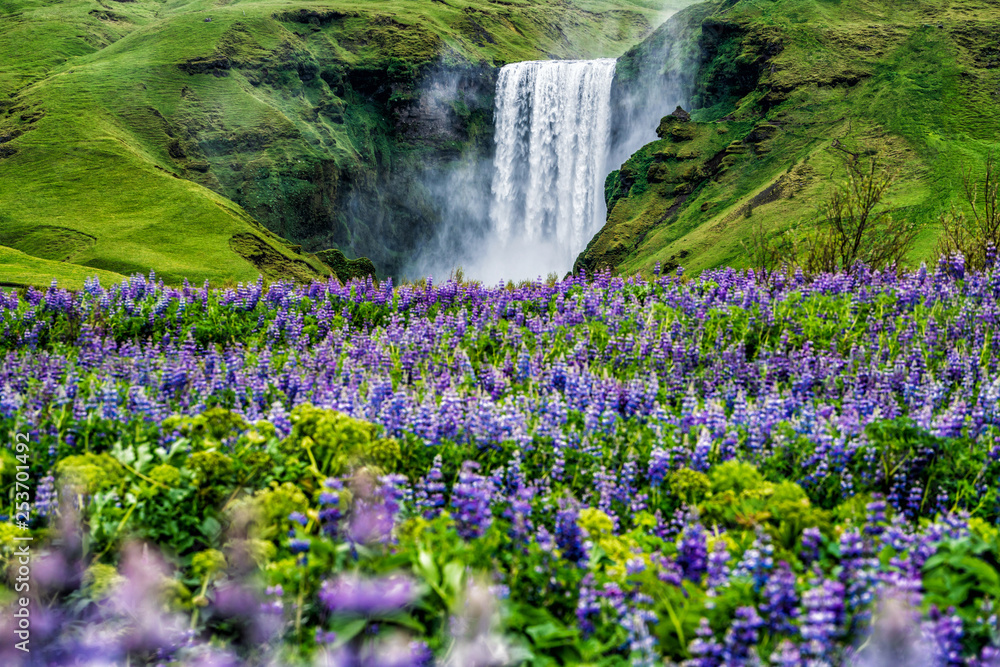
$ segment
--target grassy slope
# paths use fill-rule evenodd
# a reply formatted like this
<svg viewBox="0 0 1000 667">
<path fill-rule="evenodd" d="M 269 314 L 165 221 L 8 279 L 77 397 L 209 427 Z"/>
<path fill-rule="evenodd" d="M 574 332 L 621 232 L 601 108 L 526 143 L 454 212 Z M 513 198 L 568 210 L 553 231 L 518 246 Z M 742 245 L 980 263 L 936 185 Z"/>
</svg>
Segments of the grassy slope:
<svg viewBox="0 0 1000 667">
<path fill-rule="evenodd" d="M 90 277 L 97 277 L 105 287 L 125 279 L 123 275 L 108 271 L 98 270 L 69 263 L 53 261 L 31 256 L 14 249 L 0 246 L 0 286 L 47 286 L 55 279 L 62 288 L 75 289 L 82 288 L 86 279 Z"/>
<path fill-rule="evenodd" d="M 43 0 L 0 0 L 0 157 L 0 243 L 40 256 L 123 273 L 154 269 L 167 280 L 244 280 L 256 277 L 259 269 L 280 274 L 282 265 L 294 264 L 306 273 L 326 271 L 314 257 L 295 253 L 218 192 L 226 191 L 220 180 L 244 168 L 290 170 L 303 163 L 301 179 L 268 190 L 267 181 L 245 197 L 263 213 L 295 197 L 295 185 L 317 181 L 316 166 L 331 162 L 333 171 L 355 169 L 363 180 L 380 154 L 380 119 L 358 99 L 339 99 L 323 86 L 282 86 L 296 64 L 320 58 L 347 67 L 411 67 L 439 59 L 498 62 L 529 58 L 604 55 L 619 52 L 647 32 L 659 9 L 651 0 L 514 0 L 501 4 L 484 0 L 347 0 L 327 2 L 235 2 L 222 5 L 208 0 L 111 2 L 72 0 L 53 5 Z M 255 235 L 278 265 L 255 266 L 230 249 L 234 235 Z M 251 83 L 235 65 L 271 69 L 270 79 Z M 234 74 L 214 66 L 221 59 L 234 66 Z M 336 195 L 309 190 L 302 199 Z"/>
<path fill-rule="evenodd" d="M 928 259 L 935 243 L 937 214 L 953 203 L 961 205 L 961 172 L 964 165 L 981 165 L 986 152 L 1000 148 L 1000 2 L 985 0 L 923 0 L 901 3 L 878 0 L 780 0 L 766 3 L 743 0 L 716 14 L 713 25 L 702 31 L 701 41 L 715 57 L 702 67 L 694 120 L 715 121 L 723 117 L 747 123 L 746 150 L 737 154 L 715 178 L 704 182 L 676 212 L 662 220 L 665 194 L 651 187 L 617 202 L 602 233 L 605 237 L 633 226 L 644 231 L 630 236 L 617 256 L 592 252 L 588 260 L 595 264 L 611 259 L 621 272 L 650 271 L 655 263 L 680 264 L 692 270 L 745 262 L 740 244 L 754 219 L 775 232 L 792 228 L 807 231 L 818 217 L 818 208 L 835 181 L 842 177 L 840 145 L 855 152 L 874 151 L 897 168 L 901 176 L 892 194 L 892 204 L 903 208 L 900 214 L 926 226 L 910 259 Z M 635 155 L 628 167 L 634 170 L 642 164 L 642 154 Z"/>
</svg>

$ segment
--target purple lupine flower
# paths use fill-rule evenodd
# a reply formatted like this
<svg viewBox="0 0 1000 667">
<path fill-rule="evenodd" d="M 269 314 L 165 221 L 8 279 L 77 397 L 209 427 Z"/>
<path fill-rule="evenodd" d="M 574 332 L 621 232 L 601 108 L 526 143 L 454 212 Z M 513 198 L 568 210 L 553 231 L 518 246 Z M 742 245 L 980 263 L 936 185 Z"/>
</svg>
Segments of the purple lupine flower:
<svg viewBox="0 0 1000 667">
<path fill-rule="evenodd" d="M 808 527 L 803 530 L 802 537 L 802 548 L 800 553 L 804 563 L 808 565 L 819 559 L 820 554 L 819 550 L 822 543 L 822 534 L 818 527 Z"/>
<path fill-rule="evenodd" d="M 279 585 L 266 587 L 265 592 L 265 600 L 260 603 L 259 608 L 262 614 L 276 616 L 281 616 L 284 611 L 284 604 L 282 599 L 284 594 L 283 588 Z"/>
<path fill-rule="evenodd" d="M 948 609 L 946 613 L 942 613 L 936 605 L 932 605 L 928 611 L 928 620 L 924 625 L 925 633 L 929 638 L 934 648 L 935 664 L 947 667 L 964 665 L 965 661 L 962 656 L 962 639 L 964 632 L 962 619 L 956 614 L 953 607 Z"/>
<path fill-rule="evenodd" d="M 453 489 L 451 503 L 456 512 L 456 530 L 464 539 L 471 539 L 482 536 L 492 523 L 492 513 L 490 505 L 493 493 L 493 485 L 489 479 L 475 472 L 481 466 L 473 461 L 467 461 L 463 463 L 458 482 Z"/>
<path fill-rule="evenodd" d="M 336 478 L 327 478 L 323 483 L 321 492 L 318 498 L 319 509 L 319 519 L 324 533 L 328 535 L 336 535 L 340 529 L 340 522 L 343 516 L 340 506 L 341 499 L 339 494 L 344 490 L 343 482 Z"/>
<path fill-rule="evenodd" d="M 828 579 L 824 579 L 805 591 L 802 597 L 800 633 L 803 639 L 802 653 L 816 660 L 829 660 L 834 656 L 836 649 L 836 640 L 842 633 L 845 607 L 844 598 L 844 586 L 840 582 Z"/>
<path fill-rule="evenodd" d="M 797 646 L 788 639 L 784 639 L 778 646 L 770 658 L 770 663 L 776 667 L 802 667 L 801 655 Z"/>
<path fill-rule="evenodd" d="M 722 644 L 716 641 L 708 619 L 701 618 L 696 633 L 696 637 L 689 646 L 689 651 L 694 658 L 689 663 L 691 667 L 718 667 L 724 664 L 724 656 L 725 650 Z"/>
<path fill-rule="evenodd" d="M 291 539 L 289 542 L 289 550 L 295 555 L 307 553 L 310 549 L 311 544 L 308 540 L 298 539 Z"/>
<path fill-rule="evenodd" d="M 670 469 L 671 462 L 668 452 L 658 445 L 653 448 L 650 457 L 648 467 L 647 476 L 652 486 L 657 487 L 661 485 Z"/>
<path fill-rule="evenodd" d="M 35 501 L 35 512 L 42 517 L 47 517 L 58 510 L 58 495 L 55 489 L 55 480 L 51 473 L 42 478 L 36 490 Z"/>
<path fill-rule="evenodd" d="M 602 464 L 594 474 L 594 487 L 593 492 L 597 499 L 597 508 L 609 516 L 612 520 L 617 531 L 619 526 L 619 519 L 612 506 L 612 503 L 617 494 L 618 485 L 618 481 L 615 475 L 609 471 Z"/>
<path fill-rule="evenodd" d="M 726 542 L 721 538 L 717 538 L 714 542 L 708 557 L 707 571 L 708 575 L 706 585 L 712 589 L 724 586 L 728 581 L 730 571 L 728 566 L 729 554 L 728 548 Z"/>
<path fill-rule="evenodd" d="M 586 637 L 593 633 L 595 629 L 592 619 L 594 617 L 599 616 L 601 608 L 599 596 L 595 586 L 593 573 L 588 573 L 581 582 L 576 612 L 576 618 L 584 637 Z"/>
<path fill-rule="evenodd" d="M 848 609 L 855 610 L 865 606 L 872 602 L 872 584 L 874 580 L 874 573 L 878 566 L 878 560 L 869 556 L 870 547 L 856 530 L 848 530 L 841 535 L 840 544 L 842 568 L 840 578 L 845 587 Z"/>
<path fill-rule="evenodd" d="M 435 662 L 433 653 L 425 641 L 412 641 L 409 646 L 410 650 L 410 658 L 409 667 L 434 667 Z"/>
<path fill-rule="evenodd" d="M 764 602 L 761 606 L 761 611 L 767 620 L 769 628 L 775 633 L 792 633 L 799 614 L 799 597 L 796 590 L 796 578 L 787 562 L 781 561 L 763 589 Z"/>
<path fill-rule="evenodd" d="M 972 659 L 968 662 L 970 667 L 1000 667 L 1000 647 L 991 645 L 984 646 L 978 659 Z M 995 256 L 993 260 L 995 263 Z"/>
<path fill-rule="evenodd" d="M 532 509 L 532 501 L 535 495 L 535 489 L 532 485 L 519 488 L 513 492 L 510 498 L 510 505 L 504 512 L 504 516 L 511 521 L 511 536 L 516 543 L 526 543 L 529 539 L 534 527 L 531 517 Z"/>
<path fill-rule="evenodd" d="M 408 490 L 407 488 L 408 480 L 405 475 L 397 474 L 387 474 L 379 477 L 378 482 L 378 492 L 384 505 L 390 517 L 394 520 L 400 512 L 404 499 L 408 497 Z"/>
<path fill-rule="evenodd" d="M 367 616 L 382 615 L 404 609 L 417 599 L 417 590 L 412 580 L 402 575 L 395 575 L 383 578 L 370 579 L 354 574 L 347 574 L 323 583 L 318 594 L 319 600 L 329 612 Z"/>
<path fill-rule="evenodd" d="M 558 511 L 556 517 L 556 543 L 563 558 L 575 564 L 580 564 L 587 556 L 583 538 L 583 533 L 578 524 L 578 513 L 576 507 L 570 503 L 566 503 L 563 508 Z"/>
<path fill-rule="evenodd" d="M 442 463 L 442 458 L 439 453 L 434 459 L 432 467 L 428 474 L 417 484 L 416 499 L 417 506 L 422 509 L 425 518 L 430 519 L 438 515 L 445 505 L 444 494 L 446 487 L 443 482 Z"/>
<path fill-rule="evenodd" d="M 697 582 L 707 570 L 708 560 L 706 536 L 704 528 L 695 518 L 694 523 L 689 523 L 682 532 L 678 546 L 677 561 L 684 573 L 685 578 Z"/>
<path fill-rule="evenodd" d="M 723 656 L 724 664 L 738 667 L 747 663 L 759 638 L 759 630 L 765 623 L 752 606 L 745 606 L 737 609 L 735 613 L 735 617 L 725 636 Z"/>
<path fill-rule="evenodd" d="M 318 626 L 315 630 L 315 634 L 314 638 L 316 643 L 319 645 L 327 645 L 334 644 L 337 639 L 337 633 L 330 631 L 325 631 Z"/>
<path fill-rule="evenodd" d="M 768 535 L 762 531 L 758 530 L 755 540 L 752 546 L 746 550 L 734 570 L 733 576 L 750 578 L 753 582 L 755 591 L 759 591 L 768 581 L 773 565 L 773 545 Z"/>
<path fill-rule="evenodd" d="M 880 494 L 873 494 L 873 501 L 866 506 L 868 515 L 864 529 L 865 534 L 872 537 L 877 537 L 884 533 L 886 520 L 886 503 Z"/>
<path fill-rule="evenodd" d="M 654 553 L 651 557 L 652 562 L 657 566 L 657 578 L 661 581 L 678 587 L 682 587 L 684 576 L 682 570 L 676 561 L 659 553 Z"/>
<path fill-rule="evenodd" d="M 655 624 L 658 620 L 656 614 L 648 609 L 634 608 L 627 613 L 620 619 L 621 625 L 628 631 L 628 647 L 632 659 L 631 664 L 635 667 L 653 667 L 660 662 L 655 652 L 655 647 L 658 640 L 649 633 L 649 624 Z"/>
<path fill-rule="evenodd" d="M 379 490 L 372 488 L 370 479 L 360 480 L 355 477 L 355 495 L 352 502 L 347 534 L 352 542 L 369 545 L 377 543 L 391 541 L 394 524 L 394 516 Z"/>
</svg>

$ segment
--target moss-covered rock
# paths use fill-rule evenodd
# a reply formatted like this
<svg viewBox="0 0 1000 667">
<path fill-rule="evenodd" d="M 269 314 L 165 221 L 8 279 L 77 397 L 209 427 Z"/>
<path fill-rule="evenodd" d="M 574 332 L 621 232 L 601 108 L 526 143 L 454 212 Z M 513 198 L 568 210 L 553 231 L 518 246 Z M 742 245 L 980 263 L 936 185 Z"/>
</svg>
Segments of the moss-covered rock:
<svg viewBox="0 0 1000 667">
<path fill-rule="evenodd" d="M 349 259 L 338 249 L 330 249 L 317 252 L 316 255 L 328 266 L 342 283 L 370 278 L 377 281 L 377 274 L 375 266 L 370 259 L 363 257 Z"/>
<path fill-rule="evenodd" d="M 607 223 L 591 241 L 575 263 L 574 270 L 592 272 L 605 267 L 615 268 L 638 247 L 652 230 L 662 225 L 668 225 L 691 195 L 712 180 L 726 165 L 724 159 L 735 135 L 742 136 L 748 133 L 751 126 L 745 123 L 710 122 L 692 122 L 682 108 L 675 111 L 661 120 L 657 132 L 661 139 L 646 146 L 631 157 L 620 169 L 609 176 L 605 186 L 605 193 L 609 211 Z"/>
</svg>

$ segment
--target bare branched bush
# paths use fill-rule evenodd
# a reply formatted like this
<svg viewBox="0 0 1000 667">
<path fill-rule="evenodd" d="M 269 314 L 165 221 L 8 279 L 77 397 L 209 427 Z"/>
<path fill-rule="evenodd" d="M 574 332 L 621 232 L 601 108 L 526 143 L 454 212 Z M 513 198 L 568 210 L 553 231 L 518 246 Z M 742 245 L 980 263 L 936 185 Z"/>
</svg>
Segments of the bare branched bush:
<svg viewBox="0 0 1000 667">
<path fill-rule="evenodd" d="M 836 188 L 826 201 L 819 230 L 808 242 L 805 261 L 806 269 L 812 272 L 852 271 L 861 263 L 877 270 L 899 264 L 913 244 L 918 232 L 917 226 L 907 220 L 893 217 L 896 210 L 886 205 L 885 199 L 897 176 L 893 170 L 879 163 L 877 157 L 866 159 L 852 155 L 845 160 L 848 175 L 847 180 Z"/>
<path fill-rule="evenodd" d="M 942 234 L 937 247 L 937 255 L 950 257 L 956 254 L 963 254 L 968 267 L 981 270 L 995 262 L 997 250 L 1000 246 L 1000 176 L 995 155 L 991 152 L 986 158 L 985 173 L 981 179 L 976 178 L 971 167 L 963 171 L 964 193 L 972 213 L 971 218 L 953 206 L 949 212 L 941 215 Z"/>
<path fill-rule="evenodd" d="M 795 264 L 796 248 L 795 239 L 791 231 L 782 232 L 768 232 L 761 218 L 757 217 L 750 226 L 748 236 L 740 242 L 749 261 L 750 266 L 766 285 L 771 285 L 778 274 L 787 267 Z"/>
</svg>

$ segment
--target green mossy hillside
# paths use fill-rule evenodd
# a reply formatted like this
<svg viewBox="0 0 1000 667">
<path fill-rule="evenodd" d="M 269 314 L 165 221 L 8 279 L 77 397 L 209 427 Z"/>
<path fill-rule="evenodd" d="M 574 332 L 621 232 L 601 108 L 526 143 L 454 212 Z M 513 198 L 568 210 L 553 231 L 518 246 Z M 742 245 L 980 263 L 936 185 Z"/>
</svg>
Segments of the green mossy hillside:
<svg viewBox="0 0 1000 667">
<path fill-rule="evenodd" d="M 706 179 L 719 177 L 736 162 L 746 149 L 740 140 L 732 140 L 732 136 L 744 136 L 749 123 L 694 123 L 681 108 L 664 118 L 657 129 L 659 140 L 644 146 L 606 180 L 605 195 L 609 211 L 608 222 L 581 255 L 575 268 L 593 271 L 608 266 L 615 267 L 630 256 L 650 231 L 681 209 L 692 194 Z"/>
<path fill-rule="evenodd" d="M 94 277 L 106 286 L 125 280 L 125 276 L 108 271 L 98 270 L 73 264 L 43 259 L 26 254 L 15 249 L 0 246 L 0 286 L 7 287 L 47 286 L 56 280 L 61 288 L 68 289 L 81 289 L 88 278 Z"/>
<path fill-rule="evenodd" d="M 519 59 L 617 54 L 649 32 L 661 8 L 645 0 L 513 0 L 501 4 L 484 0 L 378 0 L 229 2 L 136 0 L 127 2 L 0 0 L 0 242 L 32 256 L 125 274 L 153 269 L 168 282 L 250 280 L 258 275 L 304 277 L 330 273 L 315 256 L 295 251 L 339 247 L 349 255 L 369 254 L 383 272 L 392 273 L 404 261 L 407 249 L 436 223 L 421 174 L 470 146 L 491 141 L 492 68 Z M 420 86 L 438 73 L 460 94 L 427 98 Z"/>
<path fill-rule="evenodd" d="M 590 268 L 609 265 L 624 273 L 681 265 L 693 272 L 724 264 L 746 266 L 742 243 L 758 222 L 771 233 L 808 234 L 820 217 L 823 200 L 845 175 L 843 160 L 859 156 L 876 157 L 899 174 L 888 201 L 904 217 L 924 227 L 908 260 L 915 262 L 931 258 L 938 233 L 937 216 L 952 205 L 965 208 L 961 175 L 967 167 L 981 173 L 987 153 L 1000 149 L 1000 3 L 995 0 L 890 2 L 886 0 L 776 0 L 772 2 L 742 1 L 720 3 L 684 38 L 701 49 L 701 63 L 689 60 L 691 127 L 696 136 L 712 136 L 717 127 L 731 143 L 722 161 L 726 167 L 686 182 L 691 191 L 681 202 L 672 188 L 626 177 L 632 172 L 649 174 L 646 166 L 663 140 L 639 150 L 611 180 L 608 223 L 578 260 L 578 266 Z"/>
</svg>

